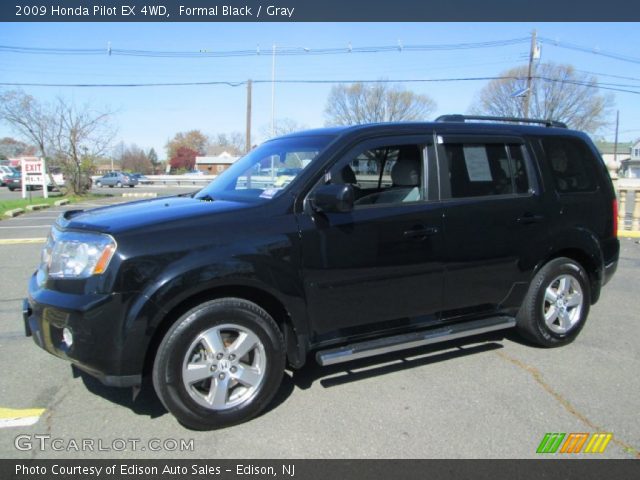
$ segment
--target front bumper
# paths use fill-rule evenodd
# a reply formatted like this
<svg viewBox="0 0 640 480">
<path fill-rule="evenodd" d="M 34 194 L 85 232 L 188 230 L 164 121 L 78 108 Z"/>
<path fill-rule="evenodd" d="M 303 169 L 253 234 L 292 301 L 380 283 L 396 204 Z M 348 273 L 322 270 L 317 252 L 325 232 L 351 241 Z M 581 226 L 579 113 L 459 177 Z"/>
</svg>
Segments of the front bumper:
<svg viewBox="0 0 640 480">
<path fill-rule="evenodd" d="M 53 355 L 71 362 L 81 370 L 97 378 L 106 385 L 122 387 L 140 385 L 142 378 L 141 366 L 135 367 L 136 362 L 128 362 L 125 344 L 136 331 L 126 327 L 125 315 L 129 301 L 126 294 L 84 295 L 67 294 L 38 288 L 34 275 L 29 284 L 29 297 L 23 301 L 23 318 L 26 336 L 31 336 L 37 345 Z M 66 327 L 73 333 L 73 343 L 69 346 L 63 338 L 63 331 Z"/>
</svg>

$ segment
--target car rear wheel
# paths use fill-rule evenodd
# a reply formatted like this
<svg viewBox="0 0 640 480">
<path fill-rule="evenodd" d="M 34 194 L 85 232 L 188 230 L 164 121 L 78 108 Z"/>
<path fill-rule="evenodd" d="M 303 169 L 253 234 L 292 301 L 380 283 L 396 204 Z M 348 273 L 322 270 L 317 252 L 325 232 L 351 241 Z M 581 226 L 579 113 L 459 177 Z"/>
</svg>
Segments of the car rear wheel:
<svg viewBox="0 0 640 480">
<path fill-rule="evenodd" d="M 282 333 L 270 315 L 254 303 L 239 298 L 224 298 L 207 302 L 187 312 L 170 328 L 158 348 L 153 369 L 153 385 L 162 403 L 183 425 L 200 431 L 224 427 L 246 421 L 258 414 L 267 406 L 279 388 L 285 365 L 285 351 Z"/>
<path fill-rule="evenodd" d="M 590 304 L 590 287 L 588 276 L 582 266 L 573 260 L 565 257 L 560 257 L 549 262 L 535 275 L 523 304 L 517 316 L 517 327 L 521 334 L 526 338 L 539 345 L 546 347 L 556 347 L 570 343 L 575 339 L 585 324 L 588 315 Z"/>
</svg>

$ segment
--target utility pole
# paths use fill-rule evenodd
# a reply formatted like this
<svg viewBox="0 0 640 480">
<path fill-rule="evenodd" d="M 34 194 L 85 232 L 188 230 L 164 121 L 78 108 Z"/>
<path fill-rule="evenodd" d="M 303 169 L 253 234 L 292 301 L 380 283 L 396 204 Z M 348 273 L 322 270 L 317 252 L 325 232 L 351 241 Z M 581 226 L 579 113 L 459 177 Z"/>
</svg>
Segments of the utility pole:
<svg viewBox="0 0 640 480">
<path fill-rule="evenodd" d="M 272 76 L 271 81 L 272 85 L 271 98 L 271 136 L 274 137 L 275 135 L 275 72 L 276 50 L 276 45 L 274 42 L 272 49 Z"/>
<path fill-rule="evenodd" d="M 251 126 L 252 104 L 252 81 L 250 78 L 247 83 L 247 105 L 246 110 L 246 140 L 245 153 L 248 153 L 251 149 Z"/>
<path fill-rule="evenodd" d="M 619 119 L 619 110 L 617 110 L 616 115 L 616 126 L 615 130 L 614 149 L 614 163 L 616 166 L 617 169 L 618 167 L 617 159 L 618 143 L 618 139 Z"/>
<path fill-rule="evenodd" d="M 527 80 L 527 86 L 526 95 L 524 101 L 524 118 L 529 118 L 530 101 L 532 94 L 533 70 L 533 66 L 536 55 L 537 43 L 537 33 L 535 29 L 532 32 L 529 60 Z"/>
</svg>

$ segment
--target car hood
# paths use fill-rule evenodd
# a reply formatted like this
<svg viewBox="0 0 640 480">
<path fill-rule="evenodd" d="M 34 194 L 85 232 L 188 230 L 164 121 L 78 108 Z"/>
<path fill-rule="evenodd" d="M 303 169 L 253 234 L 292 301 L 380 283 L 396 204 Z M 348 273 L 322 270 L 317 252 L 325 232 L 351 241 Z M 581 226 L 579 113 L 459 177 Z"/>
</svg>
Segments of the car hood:
<svg viewBox="0 0 640 480">
<path fill-rule="evenodd" d="M 58 219 L 58 224 L 60 228 L 90 230 L 108 233 L 114 233 L 159 224 L 201 216 L 208 216 L 212 214 L 249 208 L 254 205 L 243 203 L 219 200 L 211 201 L 205 201 L 186 196 L 176 196 L 145 200 L 87 210 L 70 210 Z"/>
</svg>

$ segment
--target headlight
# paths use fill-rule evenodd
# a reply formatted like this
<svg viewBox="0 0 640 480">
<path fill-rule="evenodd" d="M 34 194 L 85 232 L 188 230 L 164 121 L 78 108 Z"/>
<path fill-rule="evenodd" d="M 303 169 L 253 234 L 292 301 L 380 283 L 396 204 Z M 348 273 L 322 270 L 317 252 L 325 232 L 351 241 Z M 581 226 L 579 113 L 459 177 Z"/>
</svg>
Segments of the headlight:
<svg viewBox="0 0 640 480">
<path fill-rule="evenodd" d="M 103 273 L 107 268 L 116 248 L 116 242 L 111 236 L 102 234 L 71 232 L 60 232 L 53 229 L 42 252 L 41 265 L 40 270 L 51 278 L 64 278 L 81 279 Z"/>
</svg>

